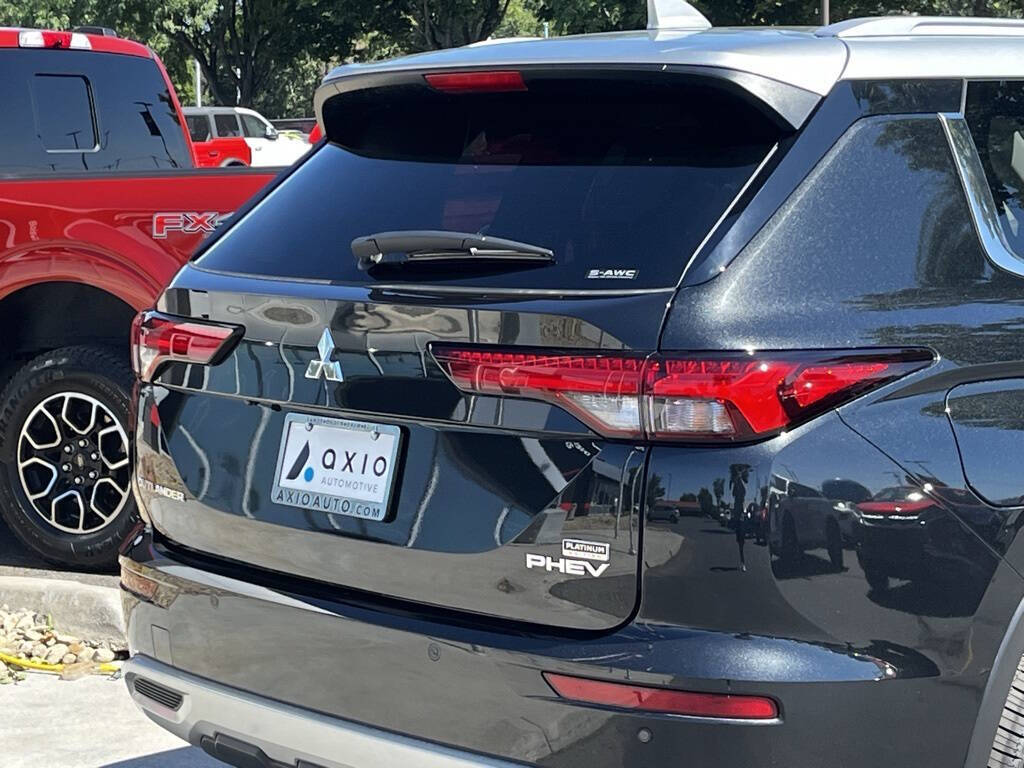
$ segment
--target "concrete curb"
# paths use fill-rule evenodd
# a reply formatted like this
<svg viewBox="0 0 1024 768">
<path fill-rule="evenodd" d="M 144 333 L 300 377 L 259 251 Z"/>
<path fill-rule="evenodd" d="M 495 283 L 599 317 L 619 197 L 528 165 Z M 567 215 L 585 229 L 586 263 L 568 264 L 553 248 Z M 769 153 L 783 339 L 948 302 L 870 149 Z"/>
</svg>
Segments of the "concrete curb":
<svg viewBox="0 0 1024 768">
<path fill-rule="evenodd" d="M 115 588 L 84 584 L 69 580 L 12 576 L 0 576 L 0 604 L 7 604 L 12 610 L 31 609 L 50 616 L 55 626 L 60 632 L 89 640 L 106 642 L 112 650 L 127 650 L 127 643 L 119 590 Z"/>
</svg>

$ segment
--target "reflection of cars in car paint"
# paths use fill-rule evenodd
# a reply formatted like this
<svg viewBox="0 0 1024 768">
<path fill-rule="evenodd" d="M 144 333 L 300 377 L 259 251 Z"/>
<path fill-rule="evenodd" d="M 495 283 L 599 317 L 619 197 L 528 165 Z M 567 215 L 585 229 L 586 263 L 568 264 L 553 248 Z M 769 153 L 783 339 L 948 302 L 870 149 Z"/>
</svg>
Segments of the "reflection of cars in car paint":
<svg viewBox="0 0 1024 768">
<path fill-rule="evenodd" d="M 678 523 L 681 517 L 679 508 L 673 503 L 662 500 L 656 503 L 648 510 L 647 519 L 652 522 L 656 522 L 663 521 L 673 523 Z"/>
<path fill-rule="evenodd" d="M 783 557 L 796 557 L 808 550 L 825 548 L 833 568 L 843 568 L 843 543 L 840 522 L 841 510 L 836 508 L 836 501 L 825 497 L 822 492 L 812 487 L 781 476 L 775 475 L 770 482 L 768 514 L 772 517 L 770 540 Z"/>
<path fill-rule="evenodd" d="M 256 111 L 240 107 L 187 107 L 183 110 L 199 163 L 202 167 L 220 167 L 238 165 L 250 165 L 256 167 L 280 167 L 290 165 L 305 154 L 308 145 L 297 138 L 280 132 L 265 118 Z"/>
<path fill-rule="evenodd" d="M 984 505 L 966 490 L 928 486 L 926 490 L 913 486 L 895 486 L 882 489 L 870 499 L 855 505 L 854 530 L 858 561 L 872 590 L 885 591 L 893 578 L 907 580 L 963 579 L 965 560 L 949 556 L 948 544 L 967 534 L 960 525 L 952 520 L 939 503 L 956 510 L 959 516 L 977 530 L 989 529 L 992 537 L 998 533 L 999 519 L 996 511 Z"/>
</svg>

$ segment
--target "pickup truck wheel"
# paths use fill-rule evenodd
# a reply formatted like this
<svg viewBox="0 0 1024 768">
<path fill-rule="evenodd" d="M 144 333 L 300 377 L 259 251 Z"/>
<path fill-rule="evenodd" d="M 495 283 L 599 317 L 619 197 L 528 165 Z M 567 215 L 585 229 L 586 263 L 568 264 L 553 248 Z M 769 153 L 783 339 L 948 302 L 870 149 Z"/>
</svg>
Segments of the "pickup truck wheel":
<svg viewBox="0 0 1024 768">
<path fill-rule="evenodd" d="M 131 459 L 128 435 L 129 394 L 132 386 L 132 372 L 123 356 L 105 348 L 81 346 L 56 350 L 37 357 L 18 370 L 0 397 L 0 437 L 4 459 L 0 476 L 0 513 L 18 538 L 48 561 L 88 568 L 106 568 L 115 566 L 119 547 L 138 518 L 131 490 Z"/>
</svg>

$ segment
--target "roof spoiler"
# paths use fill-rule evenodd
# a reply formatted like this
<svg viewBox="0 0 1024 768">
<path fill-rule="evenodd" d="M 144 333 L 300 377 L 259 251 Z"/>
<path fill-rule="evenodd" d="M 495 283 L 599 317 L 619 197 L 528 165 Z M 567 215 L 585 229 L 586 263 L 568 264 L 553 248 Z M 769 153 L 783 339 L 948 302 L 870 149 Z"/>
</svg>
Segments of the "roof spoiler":
<svg viewBox="0 0 1024 768">
<path fill-rule="evenodd" d="M 684 0 L 647 0 L 648 12 L 647 30 L 685 29 L 690 30 L 699 30 L 708 29 L 712 26 L 709 20 L 692 5 Z"/>
</svg>

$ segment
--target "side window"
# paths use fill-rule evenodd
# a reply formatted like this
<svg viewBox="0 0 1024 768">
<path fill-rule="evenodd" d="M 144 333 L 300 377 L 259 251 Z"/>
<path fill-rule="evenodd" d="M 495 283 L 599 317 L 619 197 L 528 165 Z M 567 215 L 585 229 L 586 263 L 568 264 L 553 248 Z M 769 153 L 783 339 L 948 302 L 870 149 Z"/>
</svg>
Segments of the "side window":
<svg viewBox="0 0 1024 768">
<path fill-rule="evenodd" d="M 241 137 L 237 116 L 232 113 L 221 113 L 214 115 L 217 135 L 221 138 Z"/>
<path fill-rule="evenodd" d="M 36 132 L 47 152 L 96 152 L 99 148 L 97 138 L 96 121 L 91 88 L 86 77 L 72 75 L 35 74 L 31 83 Z"/>
<path fill-rule="evenodd" d="M 212 136 L 211 127 L 208 115 L 189 115 L 186 119 L 190 135 L 193 142 L 206 142 L 211 140 Z"/>
<path fill-rule="evenodd" d="M 1008 245 L 1019 256 L 1024 257 L 1024 81 L 985 81 L 970 83 L 968 87 L 965 116 L 996 206 L 1000 225 Z"/>
<path fill-rule="evenodd" d="M 265 138 L 267 127 L 265 123 L 255 116 L 244 113 L 240 115 L 242 122 L 245 137 L 250 138 Z"/>
</svg>

